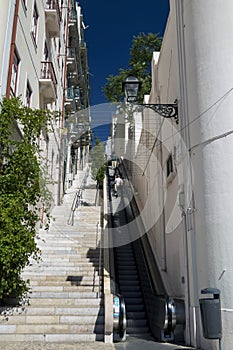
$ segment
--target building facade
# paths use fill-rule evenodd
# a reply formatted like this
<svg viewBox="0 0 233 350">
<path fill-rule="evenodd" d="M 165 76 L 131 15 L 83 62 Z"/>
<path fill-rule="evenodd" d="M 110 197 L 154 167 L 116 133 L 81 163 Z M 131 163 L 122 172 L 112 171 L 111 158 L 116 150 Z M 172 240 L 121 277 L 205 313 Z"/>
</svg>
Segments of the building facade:
<svg viewBox="0 0 233 350">
<path fill-rule="evenodd" d="M 184 338 L 187 345 L 192 345 L 199 349 L 219 349 L 219 340 L 204 338 L 200 308 L 200 299 L 207 297 L 201 293 L 204 288 L 214 288 L 220 290 L 222 329 L 222 341 L 224 349 L 230 350 L 232 345 L 233 301 L 232 283 L 233 279 L 233 265 L 231 249 L 233 245 L 232 237 L 232 178 L 232 137 L 233 123 L 231 114 L 233 94 L 232 95 L 233 55 L 231 41 L 233 33 L 232 21 L 233 5 L 230 0 L 225 1 L 223 7 L 220 1 L 182 0 L 171 0 L 169 16 L 160 53 L 154 53 L 152 61 L 152 86 L 150 95 L 145 97 L 145 103 L 173 103 L 177 98 L 178 104 L 179 124 L 173 119 L 165 119 L 152 111 L 145 109 L 141 118 L 135 117 L 131 123 L 131 150 L 123 155 L 132 163 L 128 168 L 135 191 L 135 195 L 146 229 L 142 234 L 147 234 L 149 239 L 166 288 L 170 296 L 185 300 L 185 319 Z"/>
<path fill-rule="evenodd" d="M 69 147 L 70 141 L 67 130 L 66 120 L 77 111 L 88 110 L 89 104 L 89 88 L 87 54 L 87 50 L 84 39 L 84 26 L 81 8 L 76 0 L 37 0 L 33 1 L 23 0 L 10 0 L 1 5 L 3 15 L 0 24 L 0 28 L 2 33 L 0 41 L 0 97 L 20 96 L 24 105 L 32 108 L 49 110 L 56 115 L 50 127 L 51 131 L 47 135 L 42 134 L 38 142 L 43 151 L 48 175 L 52 182 L 48 186 L 52 194 L 53 201 L 52 205 L 59 204 L 69 181 L 67 169 L 71 168 L 72 160 L 71 148 Z M 77 116 L 74 121 L 74 127 L 83 120 Z M 83 134 L 83 130 L 78 134 L 79 138 Z M 81 145 L 75 148 L 77 153 Z M 20 138 L 20 128 L 18 137 Z M 77 171 L 77 166 L 73 166 Z"/>
</svg>

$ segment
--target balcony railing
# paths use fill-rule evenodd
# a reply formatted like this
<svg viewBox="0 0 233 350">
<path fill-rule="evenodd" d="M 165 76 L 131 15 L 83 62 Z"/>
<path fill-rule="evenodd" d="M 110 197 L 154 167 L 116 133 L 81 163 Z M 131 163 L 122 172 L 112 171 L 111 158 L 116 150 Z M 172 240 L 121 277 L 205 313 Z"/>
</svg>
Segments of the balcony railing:
<svg viewBox="0 0 233 350">
<path fill-rule="evenodd" d="M 70 11 L 69 18 L 71 22 L 73 22 L 77 21 L 77 13 L 75 9 L 71 9 Z"/>
<path fill-rule="evenodd" d="M 71 73 L 71 75 L 76 75 L 77 77 L 78 71 L 77 54 L 77 52 L 75 48 L 73 47 L 68 47 L 67 50 L 67 71 L 68 77 Z M 72 84 L 68 84 L 71 85 L 75 85 L 78 83 L 74 83 Z"/>
<path fill-rule="evenodd" d="M 68 60 L 69 58 L 72 59 L 76 58 L 76 49 L 73 47 L 68 47 L 67 50 L 67 54 Z"/>
<path fill-rule="evenodd" d="M 49 61 L 42 61 L 41 63 L 40 84 L 40 92 L 43 93 L 45 99 L 53 101 L 55 101 L 57 97 L 57 81 L 53 65 L 53 63 Z"/>
<path fill-rule="evenodd" d="M 76 99 L 80 99 L 80 92 L 79 88 L 69 87 L 71 88 L 67 88 L 66 95 L 67 99 L 69 100 L 73 99 L 71 100 Z"/>
<path fill-rule="evenodd" d="M 47 0 L 45 4 L 46 26 L 47 24 L 48 30 L 51 36 L 58 37 L 60 34 L 60 24 L 62 17 L 61 19 L 61 14 L 58 0 Z"/>
</svg>

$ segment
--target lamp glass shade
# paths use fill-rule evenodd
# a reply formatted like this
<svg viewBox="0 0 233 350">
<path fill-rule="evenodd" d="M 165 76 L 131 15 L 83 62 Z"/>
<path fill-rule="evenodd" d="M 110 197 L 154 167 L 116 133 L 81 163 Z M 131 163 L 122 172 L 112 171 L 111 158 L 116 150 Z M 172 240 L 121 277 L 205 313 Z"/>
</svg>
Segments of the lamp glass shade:
<svg viewBox="0 0 233 350">
<path fill-rule="evenodd" d="M 133 76 L 128 76 L 123 84 L 124 86 L 125 95 L 128 102 L 133 102 L 137 101 L 137 99 L 138 93 L 140 89 L 141 83 L 137 78 Z"/>
</svg>

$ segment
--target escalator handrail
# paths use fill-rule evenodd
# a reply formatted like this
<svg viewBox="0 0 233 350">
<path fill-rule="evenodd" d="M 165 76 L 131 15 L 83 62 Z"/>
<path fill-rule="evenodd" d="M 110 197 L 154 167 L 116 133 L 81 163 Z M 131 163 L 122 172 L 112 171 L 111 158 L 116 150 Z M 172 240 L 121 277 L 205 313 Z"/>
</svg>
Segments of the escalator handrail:
<svg viewBox="0 0 233 350">
<path fill-rule="evenodd" d="M 159 277 L 159 282 L 160 288 L 166 303 L 165 308 L 165 314 L 164 331 L 172 334 L 176 326 L 176 308 L 175 301 L 168 294 L 166 290 L 160 274 L 156 263 L 155 258 L 152 252 L 151 245 L 147 236 L 148 235 L 144 235 L 142 239 L 144 240 L 140 239 L 140 246 L 142 250 L 146 266 L 148 276 L 150 281 L 150 285 L 152 289 L 154 296 L 155 289 L 154 280 L 150 274 L 154 274 L 154 278 L 157 280 Z M 133 215 L 135 218 L 135 210 L 137 215 L 139 213 L 139 209 L 136 201 L 134 195 L 130 202 L 130 207 Z M 124 173 L 130 185 L 132 192 L 132 185 L 129 181 L 125 167 L 123 163 L 122 164 L 124 171 Z M 153 260 L 150 265 L 147 260 L 152 259 L 153 256 Z M 150 270 L 152 266 L 152 271 Z M 143 222 L 142 223 L 143 226 Z"/>
</svg>

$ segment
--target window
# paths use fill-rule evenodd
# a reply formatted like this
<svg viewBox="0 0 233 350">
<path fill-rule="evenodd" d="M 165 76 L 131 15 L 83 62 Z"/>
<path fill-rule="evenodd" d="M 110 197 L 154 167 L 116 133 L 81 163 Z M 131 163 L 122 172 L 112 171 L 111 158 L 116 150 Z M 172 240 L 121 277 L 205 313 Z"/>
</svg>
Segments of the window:
<svg viewBox="0 0 233 350">
<path fill-rule="evenodd" d="M 43 60 L 44 61 L 48 61 L 49 54 L 48 49 L 47 43 L 45 41 L 44 45 Z"/>
<path fill-rule="evenodd" d="M 35 3 L 34 5 L 33 15 L 32 22 L 32 31 L 31 31 L 33 39 L 36 45 L 37 39 L 38 23 L 39 18 L 38 11 Z"/>
<path fill-rule="evenodd" d="M 59 69 L 60 67 L 61 53 L 61 43 L 59 38 L 58 47 L 58 54 L 57 59 Z"/>
<path fill-rule="evenodd" d="M 30 107 L 31 105 L 31 101 L 32 91 L 29 81 L 27 81 L 26 92 L 26 100 L 25 102 L 27 103 L 25 103 L 27 107 Z"/>
<path fill-rule="evenodd" d="M 10 86 L 11 90 L 11 94 L 12 96 L 16 96 L 17 89 L 17 85 L 19 72 L 20 59 L 18 54 L 16 50 L 15 49 L 13 62 L 12 66 L 11 79 L 11 84 Z"/>
<path fill-rule="evenodd" d="M 173 167 L 173 162 L 172 155 L 170 155 L 167 160 L 167 177 L 174 172 Z"/>
<path fill-rule="evenodd" d="M 25 12 L 27 9 L 27 0 L 22 0 L 23 5 Z"/>
</svg>

